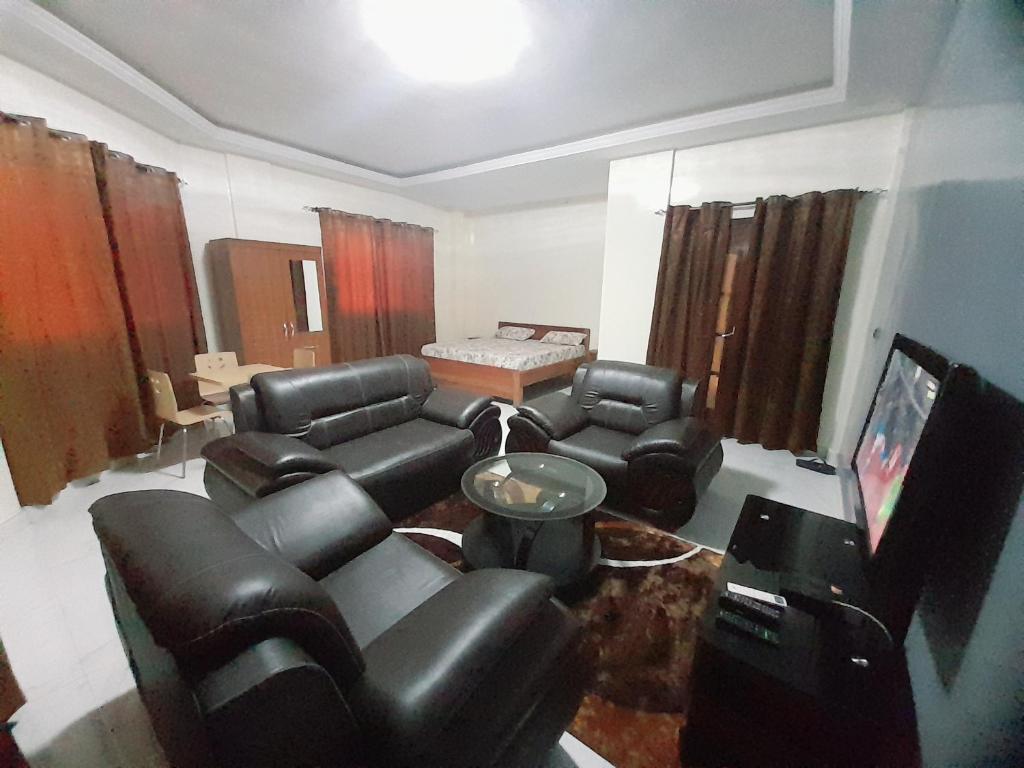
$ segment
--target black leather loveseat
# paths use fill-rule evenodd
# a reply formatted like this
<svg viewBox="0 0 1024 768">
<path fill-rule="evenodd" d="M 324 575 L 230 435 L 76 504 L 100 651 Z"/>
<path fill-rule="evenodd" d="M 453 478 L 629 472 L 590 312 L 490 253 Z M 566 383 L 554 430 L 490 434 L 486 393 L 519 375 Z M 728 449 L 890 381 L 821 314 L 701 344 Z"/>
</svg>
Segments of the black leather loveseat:
<svg viewBox="0 0 1024 768">
<path fill-rule="evenodd" d="M 229 393 L 237 434 L 208 443 L 202 451 L 207 463 L 204 481 L 209 496 L 227 512 L 320 474 L 341 468 L 366 490 L 393 520 L 407 515 L 457 490 L 462 473 L 472 462 L 497 453 L 501 441 L 500 410 L 487 399 L 453 390 L 435 389 L 426 362 L 405 354 L 309 369 L 300 369 L 256 375 L 249 385 L 234 386 Z"/>
<path fill-rule="evenodd" d="M 356 484 L 337 470 L 255 502 L 230 517 L 205 498 L 176 491 L 141 491 L 104 497 L 90 509 L 107 568 L 107 586 L 121 638 L 152 724 L 170 764 L 178 768 L 220 766 L 267 768 L 350 766 L 400 768 L 534 768 L 542 763 L 577 710 L 584 682 L 577 650 L 580 626 L 552 597 L 553 583 L 546 577 L 522 571 L 483 570 L 463 575 L 391 529 L 390 521 Z"/>
<path fill-rule="evenodd" d="M 691 518 L 698 498 L 721 467 L 723 454 L 719 436 L 691 414 L 697 382 L 683 381 L 677 373 L 667 369 L 625 362 L 599 361 L 579 367 L 569 395 L 554 392 L 523 404 L 509 420 L 508 451 L 531 451 L 546 452 L 576 459 L 598 471 L 608 484 L 609 503 L 667 530 L 675 530 Z"/>
</svg>

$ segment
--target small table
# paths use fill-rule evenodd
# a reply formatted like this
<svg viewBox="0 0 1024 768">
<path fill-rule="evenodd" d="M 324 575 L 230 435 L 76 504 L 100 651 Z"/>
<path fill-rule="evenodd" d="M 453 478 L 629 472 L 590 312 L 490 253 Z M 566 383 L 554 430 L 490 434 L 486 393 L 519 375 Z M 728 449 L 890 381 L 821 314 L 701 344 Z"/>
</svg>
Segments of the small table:
<svg viewBox="0 0 1024 768">
<path fill-rule="evenodd" d="M 252 376 L 262 373 L 281 371 L 290 369 L 264 364 L 251 364 L 206 371 L 189 373 L 191 377 L 201 381 L 218 385 L 226 389 L 239 384 L 245 384 L 249 382 Z"/>
<path fill-rule="evenodd" d="M 463 537 L 463 553 L 468 563 L 475 568 L 505 567 L 533 571 L 551 576 L 560 588 L 578 583 L 591 573 L 599 558 L 601 551 L 590 512 L 605 499 L 607 485 L 596 471 L 575 460 L 542 453 L 514 453 L 482 460 L 470 467 L 462 476 L 462 490 L 468 499 L 486 512 L 468 526 Z"/>
<path fill-rule="evenodd" d="M 717 625 L 718 597 L 730 581 L 773 593 L 787 591 L 788 574 L 800 574 L 841 588 L 844 600 L 856 605 L 866 594 L 861 547 L 848 544 L 862 540 L 864 533 L 854 524 L 748 494 L 699 626 L 689 689 L 691 698 L 680 747 L 682 765 L 781 766 L 804 765 L 917 765 L 917 727 L 904 650 L 890 651 L 880 630 L 855 610 L 843 614 L 837 604 L 824 611 L 789 594 L 789 603 L 778 625 L 779 645 L 773 646 Z"/>
</svg>

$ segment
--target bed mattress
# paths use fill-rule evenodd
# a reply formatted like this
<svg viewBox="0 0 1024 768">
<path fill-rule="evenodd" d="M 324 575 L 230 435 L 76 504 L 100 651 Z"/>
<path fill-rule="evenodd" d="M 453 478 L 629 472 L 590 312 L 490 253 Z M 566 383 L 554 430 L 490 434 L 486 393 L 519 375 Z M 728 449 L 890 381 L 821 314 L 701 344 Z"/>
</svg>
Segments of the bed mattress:
<svg viewBox="0 0 1024 768">
<path fill-rule="evenodd" d="M 481 338 L 444 343 L 431 343 L 423 346 L 421 351 L 423 356 L 515 370 L 528 370 L 585 356 L 584 345 L 567 345 L 544 343 L 534 340 L 519 341 L 497 338 Z"/>
</svg>

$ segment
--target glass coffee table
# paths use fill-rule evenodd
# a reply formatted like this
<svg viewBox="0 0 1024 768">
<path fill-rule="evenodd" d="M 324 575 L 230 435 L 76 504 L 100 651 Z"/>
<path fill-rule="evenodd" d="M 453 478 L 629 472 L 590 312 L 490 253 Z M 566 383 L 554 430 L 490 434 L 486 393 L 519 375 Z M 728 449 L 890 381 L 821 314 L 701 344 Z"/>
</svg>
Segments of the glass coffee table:
<svg viewBox="0 0 1024 768">
<path fill-rule="evenodd" d="M 464 532 L 462 548 L 466 561 L 475 568 L 501 567 L 522 569 L 550 575 L 561 588 L 577 583 L 591 573 L 600 556 L 600 544 L 594 532 L 594 523 L 590 513 L 606 498 L 606 483 L 596 471 L 575 460 L 543 453 L 513 453 L 483 460 L 471 466 L 462 477 L 462 489 L 466 497 L 486 512 L 471 523 Z"/>
</svg>

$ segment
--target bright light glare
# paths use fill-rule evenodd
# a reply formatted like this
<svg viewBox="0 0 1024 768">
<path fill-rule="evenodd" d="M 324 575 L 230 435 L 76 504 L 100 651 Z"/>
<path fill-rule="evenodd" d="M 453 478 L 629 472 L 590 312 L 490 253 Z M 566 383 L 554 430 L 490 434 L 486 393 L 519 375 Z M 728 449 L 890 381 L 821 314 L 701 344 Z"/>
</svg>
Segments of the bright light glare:
<svg viewBox="0 0 1024 768">
<path fill-rule="evenodd" d="M 421 80 L 448 82 L 468 82 L 496 77 L 510 71 L 527 42 L 528 33 L 522 9 L 516 0 L 363 0 L 363 13 L 366 30 L 372 40 L 382 47 L 403 71 Z"/>
</svg>

